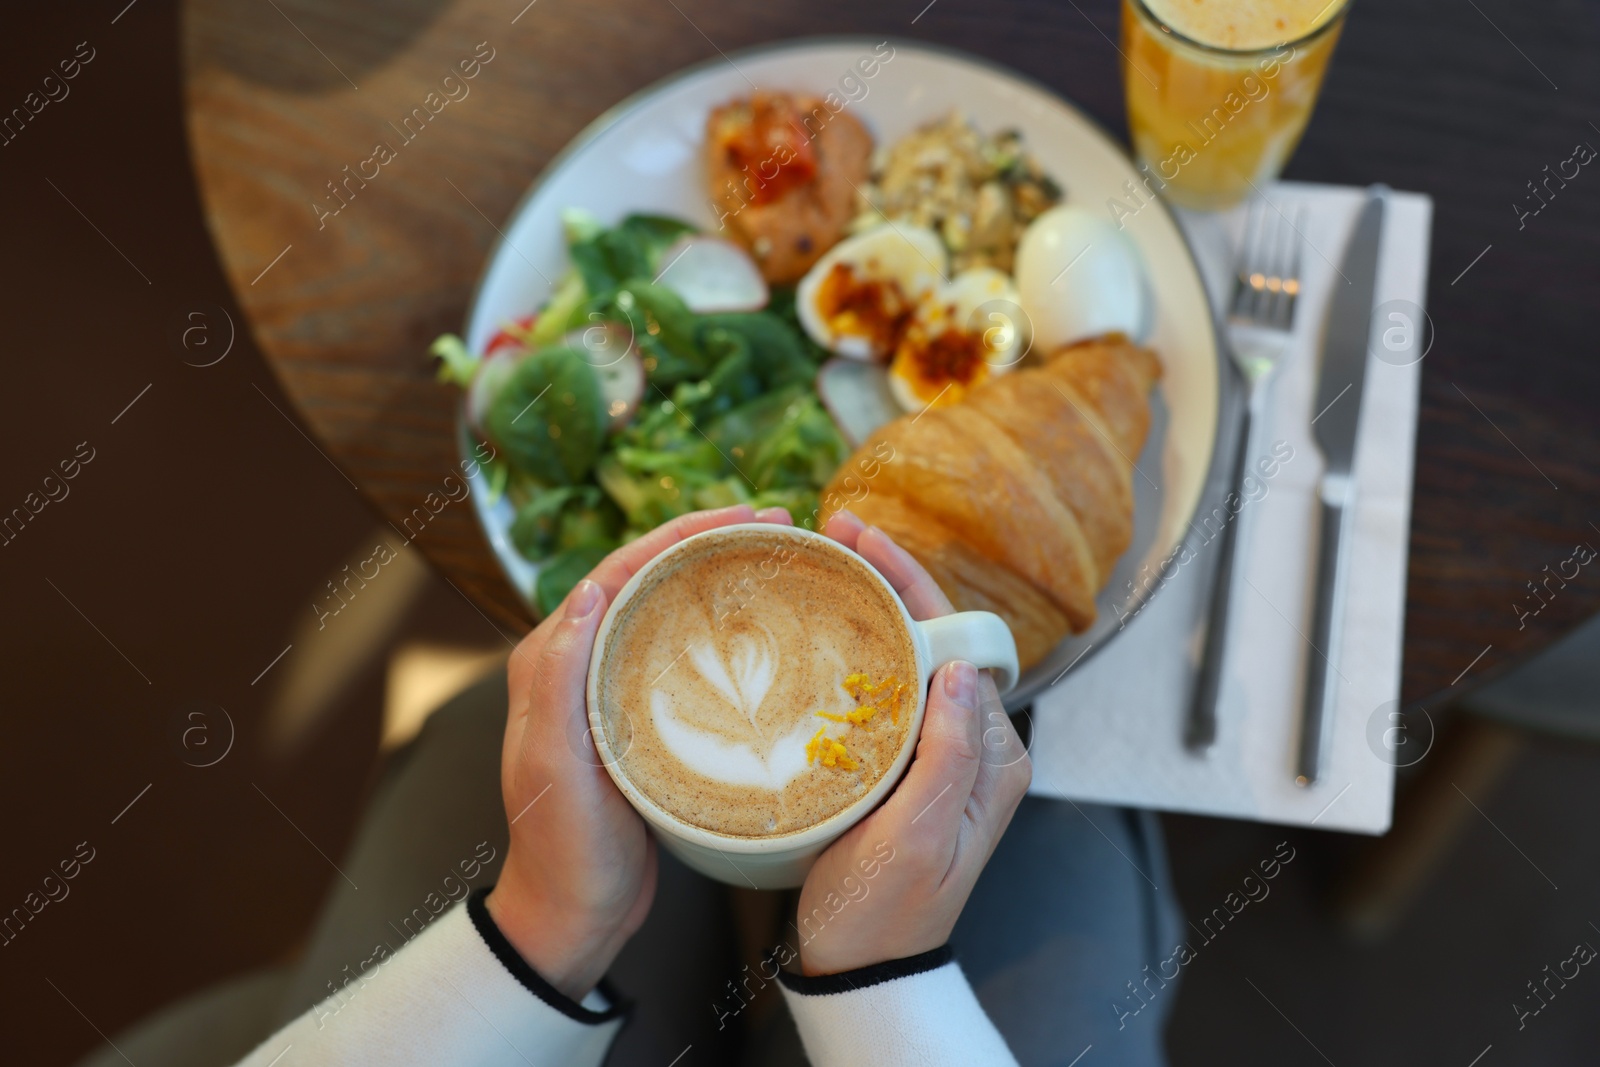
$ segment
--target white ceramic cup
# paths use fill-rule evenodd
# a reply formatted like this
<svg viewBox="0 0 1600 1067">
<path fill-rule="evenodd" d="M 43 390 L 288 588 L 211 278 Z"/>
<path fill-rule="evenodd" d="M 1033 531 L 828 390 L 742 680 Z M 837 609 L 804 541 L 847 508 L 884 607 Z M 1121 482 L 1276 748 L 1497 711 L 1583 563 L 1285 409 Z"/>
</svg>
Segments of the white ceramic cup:
<svg viewBox="0 0 1600 1067">
<path fill-rule="evenodd" d="M 1013 635 L 1000 617 L 988 612 L 962 612 L 920 622 L 913 619 L 888 581 L 860 556 L 832 539 L 802 528 L 756 523 L 714 528 L 681 541 L 643 566 L 614 598 L 598 630 L 587 681 L 587 703 L 590 732 L 598 756 L 619 789 L 652 828 L 661 844 L 689 866 L 724 883 L 768 889 L 800 886 L 818 854 L 875 808 L 899 781 L 911 761 L 924 717 L 929 679 L 939 667 L 960 659 L 991 670 L 1002 694 L 1016 683 L 1020 669 Z M 648 576 L 690 546 L 711 539 L 732 539 L 751 532 L 794 539 L 808 549 L 830 551 L 857 561 L 868 580 L 879 582 L 896 606 L 914 647 L 917 673 L 916 698 L 906 738 L 893 763 L 868 792 L 840 812 L 797 832 L 763 837 L 744 837 L 722 834 L 684 822 L 658 805 L 628 779 L 607 737 L 597 698 L 609 632 Z"/>
</svg>

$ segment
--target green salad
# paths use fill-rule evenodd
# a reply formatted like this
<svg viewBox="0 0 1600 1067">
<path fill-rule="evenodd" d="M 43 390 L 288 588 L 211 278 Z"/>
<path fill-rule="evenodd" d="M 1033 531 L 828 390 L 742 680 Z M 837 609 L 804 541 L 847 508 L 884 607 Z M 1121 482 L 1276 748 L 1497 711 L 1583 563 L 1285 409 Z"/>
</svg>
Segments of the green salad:
<svg viewBox="0 0 1600 1067">
<path fill-rule="evenodd" d="M 517 509 L 510 536 L 523 556 L 540 565 L 535 591 L 536 608 L 546 615 L 606 553 L 669 519 L 699 509 L 742 503 L 785 506 L 798 523 L 814 524 L 820 490 L 851 451 L 815 392 L 816 373 L 828 354 L 810 340 L 795 319 L 793 289 L 775 289 L 760 310 L 695 313 L 675 290 L 659 283 L 670 252 L 696 231 L 687 222 L 636 214 L 607 229 L 585 214 L 570 211 L 564 218 L 571 267 L 545 306 L 527 320 L 506 325 L 481 356 L 469 353 L 459 337 L 444 335 L 430 349 L 440 359 L 439 376 L 468 390 L 468 421 L 496 450 L 486 472 L 493 493 L 506 495 Z"/>
</svg>

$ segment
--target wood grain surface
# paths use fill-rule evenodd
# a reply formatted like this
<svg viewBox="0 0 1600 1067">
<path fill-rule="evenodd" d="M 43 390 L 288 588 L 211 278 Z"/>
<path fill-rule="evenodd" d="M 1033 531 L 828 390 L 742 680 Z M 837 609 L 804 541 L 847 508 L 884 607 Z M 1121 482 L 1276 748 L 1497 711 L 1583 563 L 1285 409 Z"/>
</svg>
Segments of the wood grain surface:
<svg viewBox="0 0 1600 1067">
<path fill-rule="evenodd" d="M 439 1 L 188 0 L 183 30 L 189 134 L 209 227 L 254 336 L 328 458 L 471 599 L 514 637 L 528 616 L 500 574 L 466 501 L 426 510 L 456 468 L 454 390 L 435 383 L 425 348 L 436 334 L 460 329 L 472 288 L 510 210 L 534 177 L 571 137 L 616 101 L 686 65 L 787 37 L 855 33 L 941 42 L 1005 64 L 1060 91 L 1125 141 L 1112 0 L 942 0 L 879 4 L 825 0 L 732 5 L 696 0 Z M 1583 541 L 1600 546 L 1600 368 L 1589 320 L 1600 280 L 1600 168 L 1587 168 L 1536 203 L 1529 189 L 1584 141 L 1599 147 L 1595 9 L 1577 0 L 1449 5 L 1356 0 L 1311 129 L 1286 177 L 1352 184 L 1379 182 L 1431 194 L 1437 202 L 1428 306 L 1437 338 L 1424 366 L 1411 546 L 1403 694 L 1407 701 L 1457 693 L 1521 660 L 1600 607 L 1600 566 L 1564 584 L 1543 581 Z M 395 153 L 369 180 L 349 180 L 382 142 Z M 466 81 L 458 64 L 489 56 Z"/>
</svg>

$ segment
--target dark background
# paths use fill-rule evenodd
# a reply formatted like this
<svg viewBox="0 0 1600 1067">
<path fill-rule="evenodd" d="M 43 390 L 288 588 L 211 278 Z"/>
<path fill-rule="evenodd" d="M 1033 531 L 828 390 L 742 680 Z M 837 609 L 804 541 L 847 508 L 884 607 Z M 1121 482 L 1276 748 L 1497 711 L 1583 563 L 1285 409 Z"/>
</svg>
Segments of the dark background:
<svg viewBox="0 0 1600 1067">
<path fill-rule="evenodd" d="M 324 584 L 379 522 L 341 475 L 256 389 L 293 417 L 227 290 L 204 226 L 185 143 L 176 4 L 155 0 L 11 8 L 0 36 L 0 110 L 10 110 L 85 39 L 97 56 L 0 156 L 5 384 L 0 390 L 0 512 L 14 507 L 85 440 L 96 458 L 1 554 L 0 750 L 0 911 L 9 912 L 83 841 L 96 851 L 64 901 L 50 905 L 0 952 L 0 1062 L 63 1064 L 172 998 L 293 953 L 334 873 L 318 851 L 338 859 L 375 772 L 382 686 L 376 658 L 335 715 L 290 757 L 268 755 L 260 722 L 275 674 L 250 684 L 288 643 Z M 1597 510 L 1600 377 L 1593 340 L 1600 178 L 1586 170 L 1521 232 L 1510 204 L 1580 139 L 1600 144 L 1594 3 L 1357 1 L 1318 114 L 1288 176 L 1352 184 L 1381 180 L 1437 198 L 1429 306 L 1441 339 L 1424 372 L 1417 505 L 1463 516 L 1445 585 L 1504 587 L 1508 607 L 1541 564 L 1563 558 Z M 1252 907 L 1185 972 L 1169 1042 L 1175 1063 L 1470 1064 L 1554 1064 L 1594 1062 L 1600 979 L 1584 976 L 1520 1033 L 1511 1004 L 1530 979 L 1600 933 L 1594 751 L 1568 742 L 1527 747 L 1391 939 L 1371 946 L 1341 936 L 1324 901 L 1362 847 L 1350 838 L 1189 818 L 1167 819 L 1178 887 L 1191 914 L 1210 911 L 1280 839 L 1300 849 L 1268 900 Z M 1074 32 L 1000 59 L 1068 92 L 1111 129 L 1122 130 L 1113 4 L 1092 2 Z M 965 28 L 1011 21 L 1021 37 L 1041 5 L 941 0 L 909 32 L 959 40 Z M 400 635 L 494 641 L 484 620 L 440 584 L 412 610 Z M 1454 640 L 1449 602 L 1411 599 L 1407 655 L 1464 665 L 1479 648 Z M 238 731 L 234 750 L 213 768 L 188 767 L 178 735 L 195 700 L 224 707 Z M 220 305 L 242 329 L 229 357 L 205 369 L 178 342 L 185 312 Z M 1560 488 L 1556 497 L 1512 448 L 1490 469 L 1467 455 L 1500 440 L 1460 395 L 1468 393 Z M 1550 611 L 1569 624 L 1600 602 L 1578 587 Z M 1535 560 L 1508 550 L 1532 529 L 1552 550 Z M 1501 518 L 1504 543 L 1482 533 L 1484 508 Z M 1488 244 L 1494 246 L 1457 286 L 1449 282 Z M 1483 667 L 1503 671 L 1515 658 L 1499 648 Z M 703 26 L 717 24 L 713 7 L 689 7 Z M 1114 1050 L 1095 1050 L 1083 1065 L 1114 1061 Z M 902 24 L 921 2 L 878 20 Z"/>
<path fill-rule="evenodd" d="M 374 774 L 383 685 L 378 660 L 356 681 L 343 708 L 289 758 L 272 758 L 262 748 L 261 717 L 283 663 L 251 686 L 326 594 L 325 584 L 358 549 L 369 555 L 378 520 L 344 478 L 255 389 L 292 414 L 229 294 L 202 220 L 185 138 L 176 4 L 141 0 L 112 25 L 121 3 L 11 6 L 0 34 L 0 96 L 8 113 L 86 39 L 96 56 L 0 155 L 5 383 L 0 389 L 0 499 L 7 514 L 85 440 L 95 457 L 15 539 L 1 548 L 0 808 L 5 827 L 0 867 L 0 908 L 9 913 L 86 840 L 95 858 L 0 954 L 0 1063 L 63 1064 L 167 1000 L 293 952 L 334 872 L 315 850 L 339 857 Z M 239 732 L 232 753 L 210 769 L 186 765 L 181 737 L 194 701 L 223 707 Z M 441 584 L 415 608 L 404 633 L 481 640 L 482 618 Z M 233 351 L 216 366 L 179 343 L 189 309 L 223 306 L 241 328 Z M 227 724 L 213 712 L 207 727 L 221 744 Z M 114 825 L 110 822 L 148 784 L 152 788 Z"/>
</svg>

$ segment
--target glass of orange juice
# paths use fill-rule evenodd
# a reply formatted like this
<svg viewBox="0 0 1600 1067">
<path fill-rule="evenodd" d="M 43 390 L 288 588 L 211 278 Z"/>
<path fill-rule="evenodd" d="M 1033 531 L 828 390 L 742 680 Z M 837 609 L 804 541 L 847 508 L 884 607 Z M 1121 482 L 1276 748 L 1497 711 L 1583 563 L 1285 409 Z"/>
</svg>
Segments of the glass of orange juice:
<svg viewBox="0 0 1600 1067">
<path fill-rule="evenodd" d="M 1133 147 L 1155 190 L 1184 207 L 1213 211 L 1234 205 L 1279 174 L 1305 129 L 1343 23 L 1349 0 L 1123 0 L 1121 36 L 1128 117 Z"/>
</svg>

